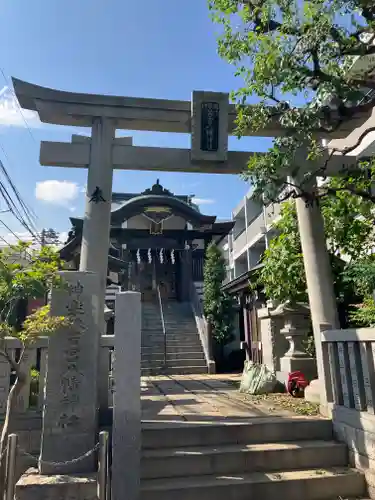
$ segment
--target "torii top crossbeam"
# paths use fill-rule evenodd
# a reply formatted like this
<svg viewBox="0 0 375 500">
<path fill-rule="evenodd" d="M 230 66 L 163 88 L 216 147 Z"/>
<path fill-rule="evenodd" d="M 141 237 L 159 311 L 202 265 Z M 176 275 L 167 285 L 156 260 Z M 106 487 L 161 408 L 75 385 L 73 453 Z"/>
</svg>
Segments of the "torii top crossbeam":
<svg viewBox="0 0 375 500">
<path fill-rule="evenodd" d="M 45 123 L 75 126 L 92 127 L 92 118 L 100 116 L 116 120 L 116 128 L 122 129 L 164 132 L 192 133 L 192 101 L 126 97 L 79 93 L 56 90 L 32 84 L 12 77 L 15 93 L 22 108 L 35 111 L 39 114 L 40 120 Z M 344 123 L 340 128 L 329 134 L 329 138 L 344 138 L 354 129 L 362 125 L 370 115 L 363 113 Z M 222 102 L 226 101 L 227 127 L 227 134 L 232 134 L 235 128 L 236 109 L 234 105 L 228 103 L 229 97 L 227 93 L 215 93 Z M 283 128 L 275 121 L 266 128 L 258 131 L 248 130 L 244 135 L 253 136 L 277 136 L 283 133 Z M 197 92 L 197 94 L 205 94 L 205 92 Z"/>
</svg>

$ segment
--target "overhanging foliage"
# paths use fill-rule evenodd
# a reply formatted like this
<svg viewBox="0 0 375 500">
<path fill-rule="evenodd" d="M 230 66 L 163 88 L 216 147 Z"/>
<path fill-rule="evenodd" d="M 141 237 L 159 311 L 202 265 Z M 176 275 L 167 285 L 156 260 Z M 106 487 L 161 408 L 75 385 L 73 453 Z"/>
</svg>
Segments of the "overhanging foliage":
<svg viewBox="0 0 375 500">
<path fill-rule="evenodd" d="M 316 162 L 322 156 L 324 149 L 319 138 L 320 132 L 329 136 L 358 114 L 370 112 L 375 104 L 375 79 L 368 75 L 375 69 L 365 64 L 367 58 L 375 53 L 375 5 L 373 0 L 208 0 L 214 21 L 222 26 L 222 32 L 218 42 L 219 55 L 235 67 L 236 74 L 243 82 L 231 95 L 238 106 L 237 125 L 237 134 L 240 138 L 249 129 L 258 131 L 272 124 L 280 125 L 285 131 L 284 135 L 274 139 L 273 145 L 265 155 L 255 155 L 250 158 L 244 176 L 252 182 L 255 194 L 268 201 L 280 200 L 280 192 L 284 193 L 281 198 L 307 196 L 309 179 L 315 175 L 325 176 L 329 160 L 318 166 Z M 329 191 L 323 189 L 317 196 L 334 195 L 342 191 L 355 193 L 375 203 L 375 196 L 370 187 L 375 178 L 375 165 L 371 159 L 360 164 L 355 174 L 347 172 L 342 177 L 340 184 L 332 185 Z M 354 70 L 352 65 L 359 56 L 364 64 Z M 341 150 L 343 154 L 348 154 L 354 147 Z M 255 103 L 250 109 L 244 105 L 248 103 Z M 362 141 L 368 130 L 360 137 L 358 144 Z M 286 194 L 283 190 L 286 186 L 291 188 Z"/>
</svg>

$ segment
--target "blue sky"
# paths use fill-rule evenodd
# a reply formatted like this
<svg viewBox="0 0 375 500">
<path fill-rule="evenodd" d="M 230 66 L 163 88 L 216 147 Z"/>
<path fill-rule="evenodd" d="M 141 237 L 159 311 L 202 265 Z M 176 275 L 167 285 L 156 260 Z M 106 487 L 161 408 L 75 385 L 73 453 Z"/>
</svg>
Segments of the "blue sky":
<svg viewBox="0 0 375 500">
<path fill-rule="evenodd" d="M 45 86 L 72 91 L 155 98 L 190 99 L 192 90 L 230 91 L 242 83 L 233 77 L 234 69 L 219 58 L 216 51 L 215 27 L 211 22 L 205 0 L 145 0 L 136 2 L 125 0 L 47 0 L 16 0 L 10 1 L 0 0 L 1 9 L 0 30 L 0 66 L 6 75 L 8 83 L 0 73 L 0 89 L 8 84 L 12 76 Z M 84 203 L 83 192 L 86 176 L 85 170 L 41 167 L 38 161 L 40 140 L 68 141 L 74 129 L 40 124 L 31 112 L 24 113 L 33 134 L 27 130 L 10 91 L 4 90 L 0 98 L 0 147 L 0 156 L 24 198 L 37 214 L 39 227 L 53 227 L 60 231 L 69 230 L 69 215 L 82 215 Z M 203 201 L 201 211 L 223 218 L 230 217 L 231 210 L 248 189 L 247 185 L 237 176 L 117 171 L 114 176 L 113 191 L 137 192 L 149 187 L 158 176 L 164 186 L 177 194 L 194 194 Z M 185 135 L 127 131 L 125 135 L 133 135 L 134 144 L 170 147 L 189 147 L 189 137 Z M 230 149 L 266 151 L 270 140 L 259 138 L 238 140 L 230 138 Z M 14 219 L 1 215 L 14 231 L 23 231 Z M 5 235 L 7 231 L 0 228 L 0 234 Z"/>
</svg>

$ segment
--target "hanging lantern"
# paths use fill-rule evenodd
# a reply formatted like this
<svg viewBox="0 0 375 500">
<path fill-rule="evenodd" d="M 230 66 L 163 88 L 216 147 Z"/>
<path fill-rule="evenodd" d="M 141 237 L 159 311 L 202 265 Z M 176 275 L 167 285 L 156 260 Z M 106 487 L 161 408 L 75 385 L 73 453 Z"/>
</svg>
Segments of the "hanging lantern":
<svg viewBox="0 0 375 500">
<path fill-rule="evenodd" d="M 152 261 L 151 249 L 148 249 L 148 261 L 151 265 Z"/>
<path fill-rule="evenodd" d="M 170 254 L 170 256 L 172 264 L 175 264 L 175 252 L 173 248 Z"/>
<path fill-rule="evenodd" d="M 139 264 L 141 263 L 140 249 L 138 249 L 136 255 L 138 265 Z"/>
<path fill-rule="evenodd" d="M 164 263 L 164 259 L 163 250 L 162 248 L 160 251 L 159 257 L 161 265 L 162 264 Z"/>
</svg>

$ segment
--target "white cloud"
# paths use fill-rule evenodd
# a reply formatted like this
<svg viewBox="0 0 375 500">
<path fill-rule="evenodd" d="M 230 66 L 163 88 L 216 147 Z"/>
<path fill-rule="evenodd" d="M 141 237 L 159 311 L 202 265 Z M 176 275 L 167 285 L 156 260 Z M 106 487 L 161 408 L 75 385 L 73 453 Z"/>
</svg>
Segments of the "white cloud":
<svg viewBox="0 0 375 500">
<path fill-rule="evenodd" d="M 30 242 L 34 239 L 33 238 L 29 232 L 16 232 L 15 230 L 14 234 L 12 233 L 1 234 L 0 237 L 0 247 L 5 247 L 9 245 L 13 245 L 17 244 L 21 239 L 21 241 Z"/>
<path fill-rule="evenodd" d="M 14 233 L 8 233 L 0 234 L 0 248 L 8 247 L 10 245 L 15 245 L 22 241 L 29 242 L 33 242 L 31 248 L 38 249 L 40 248 L 40 243 L 34 239 L 32 235 L 28 232 L 19 232 L 15 231 Z M 60 231 L 59 234 L 59 243 L 56 248 L 60 248 L 64 245 L 68 238 L 68 231 Z"/>
<path fill-rule="evenodd" d="M 77 198 L 79 192 L 79 187 L 77 183 L 69 181 L 49 180 L 36 183 L 35 195 L 37 199 L 52 204 L 62 206 L 68 208 L 73 212 L 76 208 L 70 204 Z"/>
<path fill-rule="evenodd" d="M 216 201 L 214 199 L 202 198 L 197 197 L 193 197 L 192 200 L 193 203 L 199 205 L 203 205 L 214 204 Z"/>
<path fill-rule="evenodd" d="M 33 111 L 24 109 L 20 110 L 20 107 L 14 93 L 7 87 L 4 87 L 0 92 L 0 126 L 5 126 L 26 127 L 25 120 L 26 120 L 28 127 L 34 128 L 42 126 L 37 113 Z"/>
</svg>

